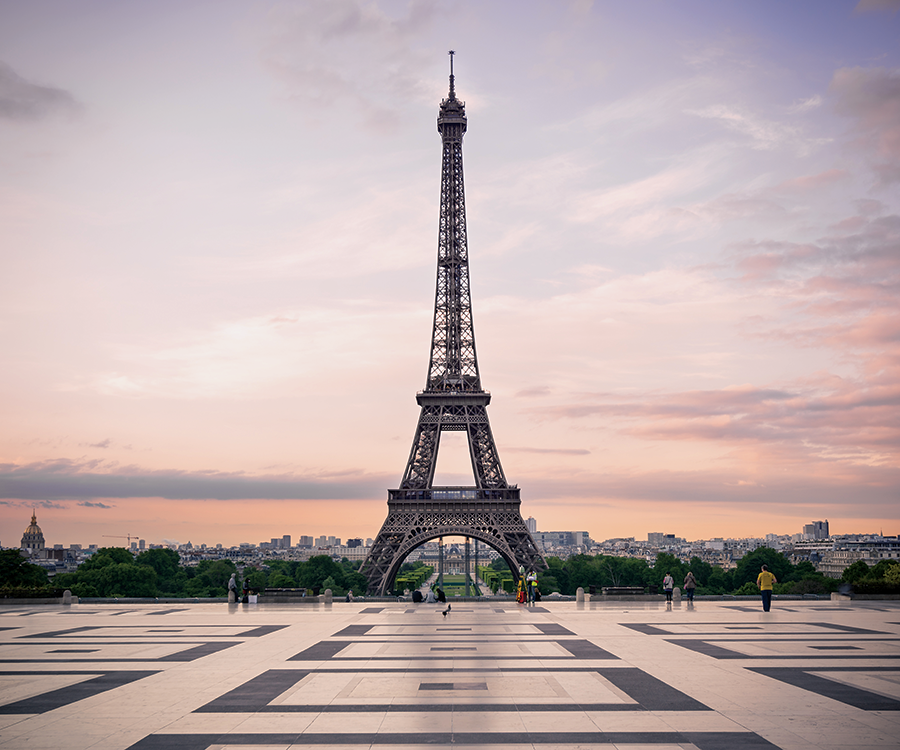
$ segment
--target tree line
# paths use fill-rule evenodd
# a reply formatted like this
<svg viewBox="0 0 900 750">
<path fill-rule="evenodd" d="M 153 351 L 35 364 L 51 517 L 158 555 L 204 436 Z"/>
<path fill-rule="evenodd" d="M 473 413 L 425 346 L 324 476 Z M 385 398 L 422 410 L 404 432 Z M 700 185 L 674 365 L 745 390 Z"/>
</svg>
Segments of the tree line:
<svg viewBox="0 0 900 750">
<path fill-rule="evenodd" d="M 150 549 L 135 556 L 125 548 L 112 547 L 100 549 L 83 562 L 75 572 L 57 574 L 50 582 L 43 569 L 26 561 L 17 550 L 0 551 L 0 596 L 12 596 L 6 589 L 42 589 L 69 590 L 77 597 L 182 597 L 201 598 L 226 596 L 230 575 L 235 574 L 240 589 L 245 578 L 251 590 L 260 591 L 266 588 L 306 588 L 314 594 L 329 588 L 337 595 L 344 595 L 349 588 L 359 593 L 366 591 L 367 581 L 358 571 L 359 563 L 345 559 L 339 564 L 326 555 L 314 557 L 307 561 L 270 561 L 265 566 L 245 567 L 241 572 L 232 560 L 201 561 L 195 566 L 181 564 L 178 553 L 170 549 Z"/>
<path fill-rule="evenodd" d="M 351 589 L 358 595 L 367 591 L 367 580 L 358 571 L 360 561 L 334 561 L 329 555 L 316 556 L 305 562 L 275 560 L 239 571 L 232 560 L 201 561 L 198 565 L 181 565 L 178 553 L 169 549 L 150 549 L 135 556 L 125 548 L 100 548 L 74 572 L 59 574 L 50 581 L 44 569 L 28 562 L 17 550 L 0 550 L 0 597 L 55 595 L 67 588 L 77 597 L 225 597 L 231 574 L 236 573 L 239 588 L 245 578 L 250 589 L 258 592 L 266 588 L 306 588 L 314 595 L 327 588 L 340 597 Z M 697 580 L 696 594 L 756 594 L 756 577 L 764 563 L 778 580 L 774 590 L 776 594 L 824 594 L 838 590 L 842 583 L 852 585 L 858 593 L 900 593 L 900 561 L 883 561 L 871 567 L 861 560 L 846 568 L 841 579 L 831 579 L 818 572 L 810 562 L 793 563 L 781 553 L 763 546 L 740 559 L 734 569 L 724 570 L 695 557 L 686 563 L 667 553 L 658 554 L 653 564 L 638 558 L 578 555 L 566 559 L 547 557 L 549 568 L 539 577 L 540 592 L 574 595 L 579 587 L 586 590 L 620 586 L 660 587 L 665 573 L 670 573 L 680 587 L 689 569 Z M 514 580 L 503 559 L 497 559 L 486 569 L 479 568 L 482 579 L 502 587 L 505 580 Z M 422 583 L 433 570 L 418 562 L 401 565 L 397 581 Z M 496 578 L 483 574 L 489 568 L 498 572 Z"/>
<path fill-rule="evenodd" d="M 766 547 L 761 547 L 739 559 L 735 568 L 727 570 L 706 562 L 695 556 L 687 563 L 668 553 L 659 553 L 651 566 L 645 559 L 607 556 L 576 555 L 565 560 L 553 557 L 547 558 L 549 569 L 540 577 L 540 588 L 543 594 L 558 591 L 563 594 L 574 594 L 577 588 L 595 587 L 598 593 L 602 587 L 634 586 L 662 588 L 663 577 L 668 573 L 673 576 L 676 586 L 681 587 L 688 571 L 692 572 L 697 582 L 696 595 L 748 595 L 757 593 L 756 580 L 763 564 L 777 577 L 774 594 L 827 594 L 838 590 L 842 583 L 852 583 L 856 580 L 830 578 L 817 571 L 812 563 L 805 561 L 794 564 L 782 553 Z M 874 579 L 880 578 L 891 566 L 883 566 L 872 575 Z M 894 561 L 895 572 L 900 573 L 900 561 Z M 858 563 L 855 570 L 860 571 L 866 563 Z"/>
</svg>

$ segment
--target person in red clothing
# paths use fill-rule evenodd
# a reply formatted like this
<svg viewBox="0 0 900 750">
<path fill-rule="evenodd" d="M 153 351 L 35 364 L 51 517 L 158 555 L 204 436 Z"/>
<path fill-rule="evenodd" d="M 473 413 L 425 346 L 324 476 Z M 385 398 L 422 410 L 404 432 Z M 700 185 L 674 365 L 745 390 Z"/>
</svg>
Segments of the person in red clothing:
<svg viewBox="0 0 900 750">
<path fill-rule="evenodd" d="M 762 565 L 761 572 L 758 576 L 757 581 L 757 585 L 761 593 L 763 608 L 766 612 L 770 611 L 771 601 L 773 590 L 773 584 L 778 582 L 775 575 L 768 571 L 767 565 Z"/>
</svg>

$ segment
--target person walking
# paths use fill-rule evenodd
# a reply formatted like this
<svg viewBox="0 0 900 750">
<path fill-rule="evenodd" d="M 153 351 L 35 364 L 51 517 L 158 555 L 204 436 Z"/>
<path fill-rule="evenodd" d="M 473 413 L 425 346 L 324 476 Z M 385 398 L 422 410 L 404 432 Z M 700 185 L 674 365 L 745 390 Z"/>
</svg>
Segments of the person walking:
<svg viewBox="0 0 900 750">
<path fill-rule="evenodd" d="M 671 604 L 672 600 L 674 585 L 674 579 L 668 571 L 664 577 L 663 584 L 663 588 L 666 598 L 666 603 Z"/>
<path fill-rule="evenodd" d="M 535 601 L 535 596 L 537 589 L 537 575 L 534 569 L 530 570 L 526 579 L 527 589 L 527 599 L 528 603 L 534 605 Z"/>
<path fill-rule="evenodd" d="M 695 590 L 697 584 L 696 580 L 691 571 L 688 572 L 684 580 L 684 589 L 688 603 L 692 603 L 693 601 Z"/>
<path fill-rule="evenodd" d="M 775 575 L 768 571 L 768 567 L 765 564 L 761 566 L 761 571 L 757 578 L 757 585 L 761 595 L 763 610 L 766 612 L 770 611 L 772 594 L 773 594 L 773 586 L 777 581 Z"/>
</svg>

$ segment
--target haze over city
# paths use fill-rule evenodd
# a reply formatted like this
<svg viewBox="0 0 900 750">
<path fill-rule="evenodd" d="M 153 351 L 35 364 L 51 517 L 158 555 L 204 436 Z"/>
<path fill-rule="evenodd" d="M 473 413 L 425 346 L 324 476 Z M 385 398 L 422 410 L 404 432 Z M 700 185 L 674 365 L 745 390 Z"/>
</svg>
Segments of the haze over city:
<svg viewBox="0 0 900 750">
<path fill-rule="evenodd" d="M 814 519 L 830 519 L 831 533 L 900 532 L 900 313 L 900 2 L 891 0 L 780 3 L 402 2 L 35 2 L 0 2 L 0 390 L 0 544 L 15 547 L 34 507 L 48 543 L 96 543 L 105 534 L 231 545 L 287 534 L 374 538 L 386 514 L 387 488 L 398 487 L 418 417 L 415 393 L 425 386 L 433 311 L 441 145 L 434 121 L 448 85 L 448 50 L 455 50 L 456 91 L 469 115 L 464 150 L 472 298 L 482 384 L 493 394 L 489 415 L 506 477 L 522 488 L 522 515 L 538 517 L 542 529 L 584 529 L 597 540 L 664 530 L 688 539 L 794 533 Z M 464 443 L 448 432 L 442 439 L 437 484 L 472 484 Z"/>
</svg>

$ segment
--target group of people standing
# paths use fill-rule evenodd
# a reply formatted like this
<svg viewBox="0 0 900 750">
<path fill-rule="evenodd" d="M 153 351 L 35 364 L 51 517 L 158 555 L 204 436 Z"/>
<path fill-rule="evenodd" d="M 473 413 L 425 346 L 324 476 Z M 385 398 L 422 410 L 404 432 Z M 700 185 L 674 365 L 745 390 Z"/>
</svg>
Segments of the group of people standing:
<svg viewBox="0 0 900 750">
<path fill-rule="evenodd" d="M 773 587 L 777 580 L 776 576 L 769 571 L 767 565 L 763 564 L 756 583 L 761 595 L 763 610 L 767 612 L 770 611 Z M 697 582 L 693 574 L 690 570 L 685 577 L 683 586 L 686 600 L 692 605 Z M 663 580 L 663 588 L 666 598 L 666 602 L 670 606 L 672 601 L 674 588 L 674 579 L 668 571 Z"/>
<path fill-rule="evenodd" d="M 521 603 L 534 605 L 536 601 L 540 600 L 540 592 L 538 588 L 538 578 L 536 572 L 532 569 L 526 575 L 523 567 L 520 566 L 517 584 L 516 602 Z"/>
<path fill-rule="evenodd" d="M 693 603 L 695 590 L 697 586 L 697 582 L 692 572 L 689 570 L 684 579 L 683 588 L 687 601 L 692 604 Z M 663 590 L 665 594 L 667 603 L 672 603 L 674 587 L 674 579 L 668 571 L 663 580 Z"/>
</svg>

